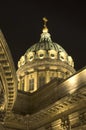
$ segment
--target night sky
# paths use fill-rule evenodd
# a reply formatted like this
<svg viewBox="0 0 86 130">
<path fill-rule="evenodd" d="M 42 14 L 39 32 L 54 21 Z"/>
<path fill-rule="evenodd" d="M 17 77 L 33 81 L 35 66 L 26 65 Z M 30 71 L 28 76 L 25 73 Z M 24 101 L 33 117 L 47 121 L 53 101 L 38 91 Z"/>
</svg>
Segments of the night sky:
<svg viewBox="0 0 86 130">
<path fill-rule="evenodd" d="M 5 37 L 11 51 L 12 56 L 15 64 L 16 70 L 17 68 L 17 63 L 20 58 L 26 51 L 29 47 L 35 43 L 39 42 L 40 36 L 42 32 L 43 24 L 42 18 L 45 17 L 49 20 L 48 21 L 47 26 L 51 35 L 53 42 L 59 43 L 67 52 L 70 56 L 71 55 L 74 61 L 75 65 L 75 69 L 78 70 L 85 66 L 86 64 L 86 6 L 85 2 L 79 2 L 78 0 L 77 4 L 74 0 L 52 0 L 48 1 L 43 0 L 39 2 L 40 1 L 34 0 L 27 0 L 29 1 L 21 0 L 23 1 L 15 0 L 15 2 L 11 1 L 7 2 L 8 1 L 0 2 L 0 28 L 2 31 Z"/>
</svg>

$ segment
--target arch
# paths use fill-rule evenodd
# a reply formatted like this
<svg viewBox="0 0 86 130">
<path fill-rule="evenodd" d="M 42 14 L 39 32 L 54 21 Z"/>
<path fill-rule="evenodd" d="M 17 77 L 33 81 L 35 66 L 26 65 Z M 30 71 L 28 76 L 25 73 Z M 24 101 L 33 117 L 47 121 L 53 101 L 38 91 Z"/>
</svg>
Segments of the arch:
<svg viewBox="0 0 86 130">
<path fill-rule="evenodd" d="M 6 97 L 6 100 L 8 101 L 4 102 L 5 104 L 4 111 L 5 109 L 7 114 L 8 113 L 12 110 L 14 103 L 16 99 L 17 91 L 17 80 L 15 68 L 11 54 L 10 50 L 7 44 L 4 36 L 2 32 L 1 31 L 0 29 L 0 62 L 1 76 L 3 73 L 2 82 L 4 81 L 4 86 L 3 84 L 5 91 L 5 93 L 4 93 Z"/>
</svg>

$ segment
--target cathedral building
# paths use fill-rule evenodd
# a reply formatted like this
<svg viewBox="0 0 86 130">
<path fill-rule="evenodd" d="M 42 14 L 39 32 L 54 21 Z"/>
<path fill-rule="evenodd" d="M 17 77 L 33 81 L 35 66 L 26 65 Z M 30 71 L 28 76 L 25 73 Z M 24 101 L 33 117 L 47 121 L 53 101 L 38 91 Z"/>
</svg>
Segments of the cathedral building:
<svg viewBox="0 0 86 130">
<path fill-rule="evenodd" d="M 86 67 L 81 68 L 81 70 L 77 71 L 75 70 L 74 66 L 74 62 L 72 58 L 59 44 L 52 41 L 52 38 L 48 30 L 46 23 L 47 23 L 47 19 L 43 17 L 44 25 L 38 44 L 37 42 L 28 49 L 27 50 L 23 56 L 21 56 L 18 62 L 18 68 L 16 72 L 14 64 L 11 54 L 11 53 L 5 38 L 2 32 L 1 30 L 0 32 L 0 130 L 86 130 Z"/>
</svg>

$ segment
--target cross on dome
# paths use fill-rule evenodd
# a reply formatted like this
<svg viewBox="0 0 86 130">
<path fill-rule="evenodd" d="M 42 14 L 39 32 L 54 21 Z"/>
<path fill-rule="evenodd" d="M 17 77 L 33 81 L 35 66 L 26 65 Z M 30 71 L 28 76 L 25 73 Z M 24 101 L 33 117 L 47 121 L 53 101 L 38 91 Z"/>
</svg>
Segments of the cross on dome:
<svg viewBox="0 0 86 130">
<path fill-rule="evenodd" d="M 49 20 L 45 17 L 43 17 L 44 25 L 43 31 L 41 32 L 46 33 L 48 32 L 48 28 L 47 28 L 46 24 L 48 21 Z"/>
</svg>

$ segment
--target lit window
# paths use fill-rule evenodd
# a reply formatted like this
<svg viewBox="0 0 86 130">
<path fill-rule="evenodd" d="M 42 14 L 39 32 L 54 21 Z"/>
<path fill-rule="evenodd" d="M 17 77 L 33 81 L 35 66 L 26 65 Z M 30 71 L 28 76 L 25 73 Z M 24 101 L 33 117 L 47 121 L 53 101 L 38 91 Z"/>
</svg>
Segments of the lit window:
<svg viewBox="0 0 86 130">
<path fill-rule="evenodd" d="M 29 88 L 30 92 L 32 90 L 34 90 L 34 79 L 30 79 L 29 82 Z"/>
</svg>

